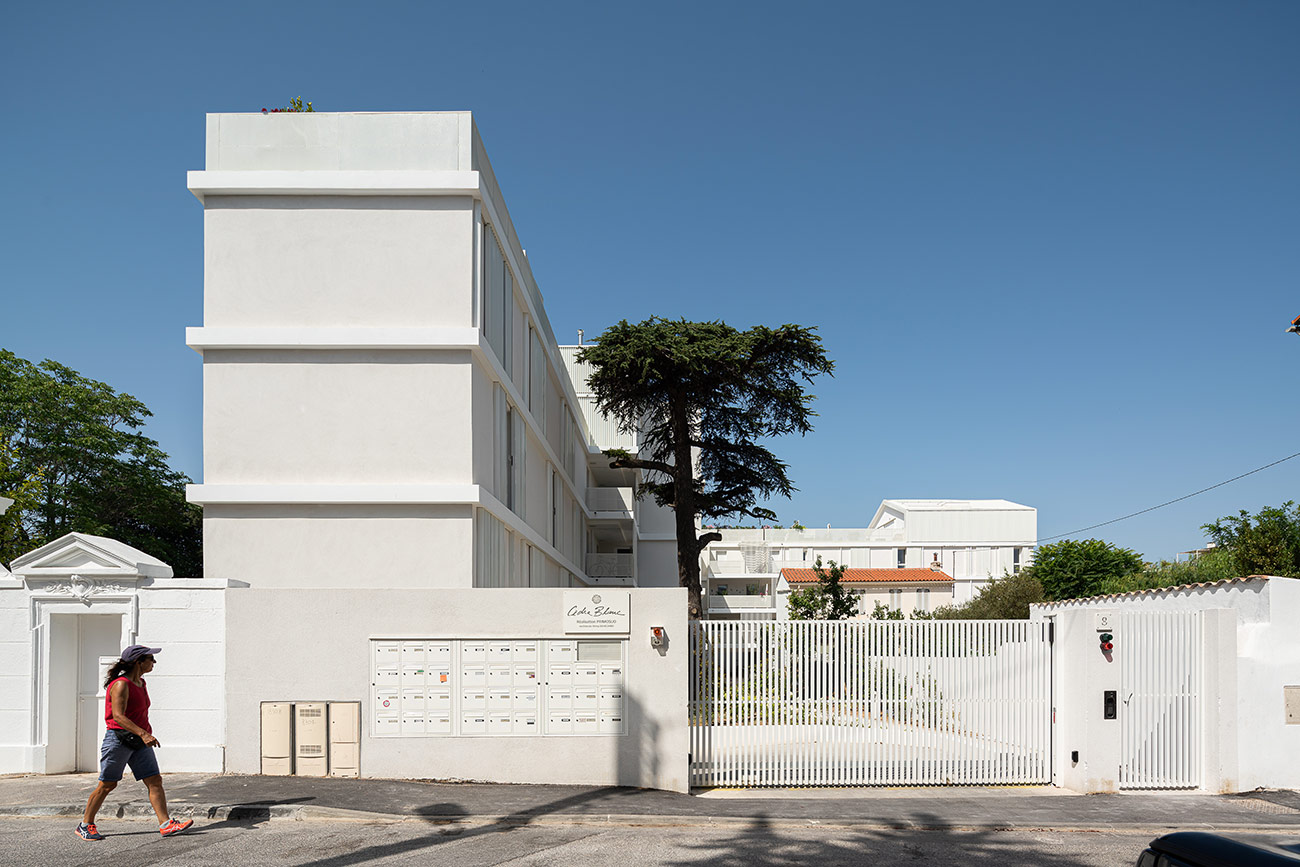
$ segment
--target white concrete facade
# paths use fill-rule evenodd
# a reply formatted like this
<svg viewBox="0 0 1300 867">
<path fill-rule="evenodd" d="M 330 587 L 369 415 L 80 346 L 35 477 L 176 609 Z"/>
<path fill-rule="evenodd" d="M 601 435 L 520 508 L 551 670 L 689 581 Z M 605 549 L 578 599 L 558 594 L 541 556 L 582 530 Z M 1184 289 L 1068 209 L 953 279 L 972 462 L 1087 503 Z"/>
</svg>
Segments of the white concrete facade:
<svg viewBox="0 0 1300 867">
<path fill-rule="evenodd" d="M 951 591 L 926 603 L 930 607 L 968 602 L 991 580 L 1015 573 L 1032 562 L 1037 536 L 1036 509 L 1005 500 L 886 500 L 882 501 L 867 528 L 721 529 L 722 541 L 710 544 L 701 556 L 709 617 L 785 618 L 789 584 L 780 576 L 783 568 L 811 568 L 820 556 L 824 565 L 833 560 L 847 567 L 878 569 L 938 569 L 954 579 Z M 891 590 L 898 592 L 895 605 L 907 614 L 922 604 L 916 592 L 922 585 L 872 586 L 888 599 Z M 719 586 L 726 586 L 725 595 L 717 592 Z"/>
<path fill-rule="evenodd" d="M 230 582 L 177 577 L 158 559 L 111 539 L 73 532 L 13 561 L 11 575 L 0 578 L 0 657 L 6 661 L 0 679 L 0 773 L 55 773 L 97 770 L 103 723 L 102 661 L 115 659 L 125 646 L 146 641 L 166 648 L 150 678 L 151 721 L 167 742 L 166 771 L 221 771 L 224 766 L 224 593 Z"/>
<path fill-rule="evenodd" d="M 1259 787 L 1300 788 L 1300 640 L 1294 628 L 1300 613 L 1300 579 L 1253 576 L 1246 578 L 1142 592 L 1033 605 L 1030 619 L 1054 619 L 1058 625 L 1058 706 L 1075 709 L 1064 714 L 1061 741 L 1064 750 L 1080 749 L 1085 759 L 1076 768 L 1061 762 L 1062 785 L 1086 791 L 1111 790 L 1119 759 L 1111 722 L 1099 718 L 1101 689 L 1118 688 L 1117 667 L 1097 653 L 1096 629 L 1090 619 L 1095 612 L 1203 612 L 1206 616 L 1202 691 L 1205 698 L 1204 788 L 1214 791 L 1244 791 Z M 1117 631 L 1115 656 L 1124 652 L 1127 636 Z M 1288 694 L 1296 716 L 1288 717 Z"/>
<path fill-rule="evenodd" d="M 542 300 L 471 117 L 466 111 L 432 113 L 209 115 L 206 170 L 189 174 L 190 189 L 204 204 L 205 263 L 204 325 L 188 330 L 188 343 L 204 356 L 204 479 L 189 495 L 204 507 L 205 570 L 208 577 L 235 578 L 259 587 L 548 587 L 666 583 L 637 573 L 636 542 L 639 507 L 630 497 L 636 474 L 610 472 L 602 463 L 542 305 Z"/>
<path fill-rule="evenodd" d="M 637 474 L 609 469 L 590 430 L 472 117 L 467 111 L 430 113 L 209 115 L 205 169 L 189 173 L 189 189 L 204 205 L 204 322 L 187 332 L 187 343 L 204 357 L 204 476 L 188 497 L 204 507 L 205 575 L 241 584 L 225 596 L 226 682 L 227 771 L 256 772 L 262 702 L 360 701 L 362 775 L 681 787 L 686 786 L 685 591 L 637 588 L 676 585 L 675 548 L 637 557 L 642 507 L 632 496 Z M 369 662 L 377 641 L 412 647 L 475 639 L 506 639 L 547 648 L 565 634 L 559 603 L 567 588 L 629 588 L 631 631 L 612 637 L 627 658 L 626 733 L 568 737 L 538 716 L 538 736 L 464 737 L 472 695 L 460 687 L 401 691 L 401 737 L 387 737 Z M 455 737 L 428 729 L 422 715 L 438 700 L 453 710 Z M 651 622 L 673 635 L 667 648 L 648 648 Z M 535 694 L 540 713 L 564 697 L 549 690 Z M 267 636 L 274 636 L 274 662 L 267 663 Z M 666 559 L 671 581 L 653 573 Z"/>
</svg>

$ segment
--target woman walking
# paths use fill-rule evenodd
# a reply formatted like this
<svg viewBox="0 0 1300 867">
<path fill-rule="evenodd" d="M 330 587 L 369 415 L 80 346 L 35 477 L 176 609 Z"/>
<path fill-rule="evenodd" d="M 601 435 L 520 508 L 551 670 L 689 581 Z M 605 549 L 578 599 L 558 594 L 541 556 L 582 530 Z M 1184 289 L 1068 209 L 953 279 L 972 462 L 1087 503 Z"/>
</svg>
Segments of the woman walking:
<svg viewBox="0 0 1300 867">
<path fill-rule="evenodd" d="M 150 701 L 143 676 L 154 668 L 156 655 L 162 649 L 133 644 L 123 651 L 120 659 L 110 667 L 106 680 L 105 719 L 107 728 L 101 748 L 101 769 L 98 785 L 89 797 L 81 823 L 76 828 L 77 835 L 86 840 L 103 840 L 95 825 L 96 815 L 108 794 L 115 789 L 126 767 L 130 767 L 136 778 L 144 783 L 164 837 L 182 833 L 193 824 L 192 820 L 180 822 L 170 817 L 154 749 L 162 744 L 153 736 L 148 716 Z"/>
</svg>

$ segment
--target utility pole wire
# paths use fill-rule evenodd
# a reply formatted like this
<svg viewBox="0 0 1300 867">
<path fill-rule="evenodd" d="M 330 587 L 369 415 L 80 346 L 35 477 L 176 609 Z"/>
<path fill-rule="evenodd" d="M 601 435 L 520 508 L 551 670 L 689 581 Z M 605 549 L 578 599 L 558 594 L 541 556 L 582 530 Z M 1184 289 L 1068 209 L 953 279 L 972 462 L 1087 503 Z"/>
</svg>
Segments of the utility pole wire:
<svg viewBox="0 0 1300 867">
<path fill-rule="evenodd" d="M 1291 455 L 1216 484 L 1163 503 L 1114 519 L 1077 530 L 1036 540 L 1036 544 L 1047 542 L 1086 532 L 1144 514 L 1218 488 L 1300 456 L 1300 452 Z"/>
</svg>

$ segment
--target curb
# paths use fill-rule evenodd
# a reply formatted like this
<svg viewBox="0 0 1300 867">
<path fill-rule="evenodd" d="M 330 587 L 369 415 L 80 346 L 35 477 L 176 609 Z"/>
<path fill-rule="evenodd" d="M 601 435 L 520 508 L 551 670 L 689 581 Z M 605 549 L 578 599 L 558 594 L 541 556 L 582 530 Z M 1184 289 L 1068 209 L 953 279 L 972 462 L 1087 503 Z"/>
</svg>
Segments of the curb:
<svg viewBox="0 0 1300 867">
<path fill-rule="evenodd" d="M 834 829 L 868 831 L 989 832 L 1022 832 L 1045 831 L 1093 833 L 1097 832 L 1160 835 L 1174 831 L 1194 830 L 1274 833 L 1287 831 L 1300 837 L 1300 823 L 1228 823 L 1168 824 L 1066 823 L 1055 824 L 1006 822 L 951 824 L 849 819 L 825 820 L 667 814 L 592 814 L 562 813 L 537 816 L 514 814 L 457 816 L 422 816 L 364 811 L 333 807 L 290 805 L 174 805 L 174 816 L 199 820 L 242 822 L 281 821 L 346 821 L 380 823 L 414 822 L 451 829 L 467 829 L 494 825 L 514 828 L 535 825 L 574 825 L 618 827 L 704 827 L 745 829 L 760 821 L 765 829 Z M 84 809 L 78 805 L 0 805 L 0 818 L 78 818 Z M 101 812 L 101 817 L 125 819 L 154 819 L 153 809 L 147 802 L 125 803 Z"/>
</svg>

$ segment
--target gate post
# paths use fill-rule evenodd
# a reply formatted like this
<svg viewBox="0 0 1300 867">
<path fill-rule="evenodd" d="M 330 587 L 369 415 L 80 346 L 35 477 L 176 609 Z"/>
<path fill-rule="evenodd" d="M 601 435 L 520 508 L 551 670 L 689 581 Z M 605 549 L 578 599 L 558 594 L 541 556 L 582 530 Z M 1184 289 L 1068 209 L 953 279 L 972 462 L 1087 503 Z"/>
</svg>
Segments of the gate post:
<svg viewBox="0 0 1300 867">
<path fill-rule="evenodd" d="M 1202 652 L 1204 679 L 1201 696 L 1203 727 L 1201 749 L 1203 774 L 1202 787 L 1210 792 L 1225 793 L 1238 791 L 1238 779 L 1237 626 L 1237 612 L 1231 609 L 1207 609 L 1202 612 L 1203 622 L 1203 641 Z"/>
<path fill-rule="evenodd" d="M 1061 757 L 1061 786 L 1080 792 L 1117 792 L 1121 759 L 1121 716 L 1126 709 L 1120 694 L 1121 678 L 1118 657 L 1127 650 L 1123 633 L 1115 632 L 1115 650 L 1104 654 L 1100 645 L 1097 615 L 1111 615 L 1114 624 L 1114 612 L 1068 608 L 1055 613 L 1056 660 L 1059 664 L 1055 702 L 1058 736 L 1052 745 Z M 1116 692 L 1116 718 L 1106 720 L 1104 698 L 1107 691 Z"/>
</svg>

